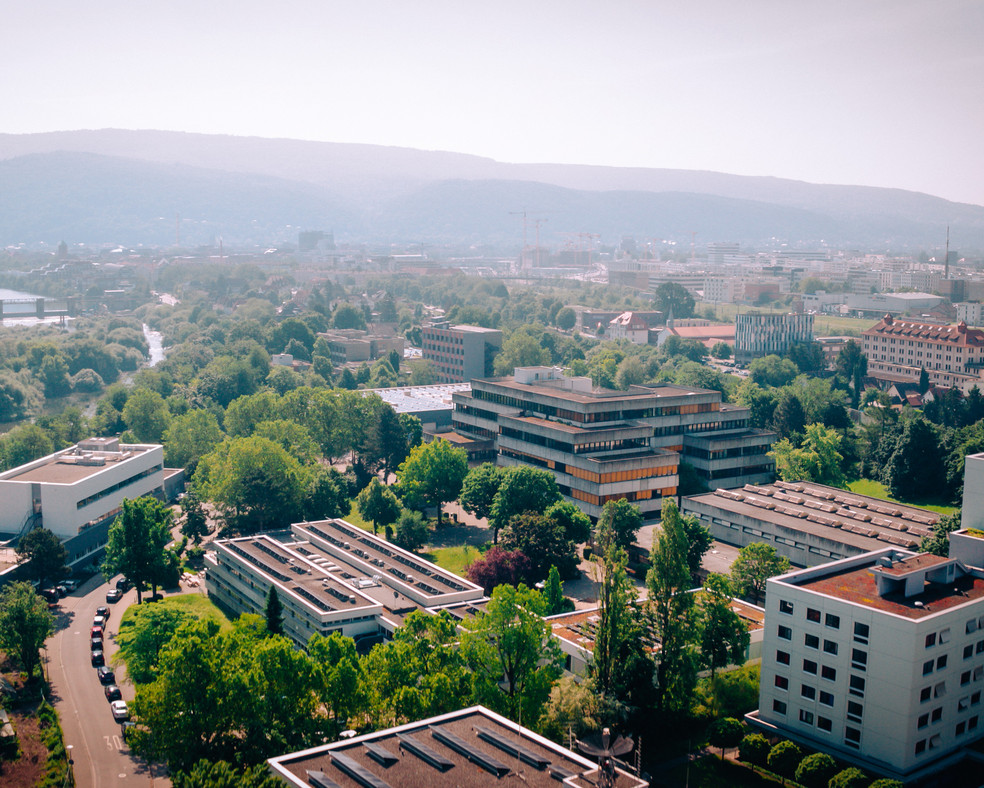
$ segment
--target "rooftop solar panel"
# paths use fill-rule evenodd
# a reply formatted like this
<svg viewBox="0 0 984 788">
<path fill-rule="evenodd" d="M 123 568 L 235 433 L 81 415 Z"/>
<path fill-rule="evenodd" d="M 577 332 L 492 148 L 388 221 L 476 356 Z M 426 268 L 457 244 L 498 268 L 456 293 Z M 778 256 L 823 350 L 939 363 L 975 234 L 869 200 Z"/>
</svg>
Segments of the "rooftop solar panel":
<svg viewBox="0 0 984 788">
<path fill-rule="evenodd" d="M 401 743 L 401 749 L 405 748 L 425 762 L 439 771 L 444 772 L 454 767 L 454 763 L 438 753 L 431 747 L 407 734 L 397 734 L 397 737 Z"/>
<path fill-rule="evenodd" d="M 433 737 L 453 750 L 497 777 L 501 777 L 510 772 L 510 767 L 489 754 L 476 749 L 470 744 L 451 732 L 437 725 L 428 726 Z"/>
</svg>

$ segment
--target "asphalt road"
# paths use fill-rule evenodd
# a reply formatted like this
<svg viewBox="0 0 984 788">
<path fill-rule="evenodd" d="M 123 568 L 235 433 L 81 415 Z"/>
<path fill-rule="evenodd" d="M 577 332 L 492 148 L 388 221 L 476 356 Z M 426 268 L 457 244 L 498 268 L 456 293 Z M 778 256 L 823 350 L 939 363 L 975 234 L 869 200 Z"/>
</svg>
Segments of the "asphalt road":
<svg viewBox="0 0 984 788">
<path fill-rule="evenodd" d="M 97 574 L 61 601 L 56 609 L 56 633 L 47 643 L 47 667 L 53 702 L 58 712 L 66 745 L 71 745 L 76 785 L 82 788 L 114 788 L 118 786 L 170 788 L 162 766 L 151 767 L 132 753 L 122 740 L 120 724 L 114 720 L 104 689 L 90 663 L 89 635 L 96 609 L 105 604 L 111 611 L 104 643 L 107 665 L 117 649 L 115 637 L 121 616 L 127 606 L 136 602 L 136 591 L 130 590 L 119 603 L 106 603 L 105 594 L 110 587 Z M 134 696 L 133 686 L 125 682 L 125 670 L 114 668 L 124 699 L 129 702 Z"/>
</svg>

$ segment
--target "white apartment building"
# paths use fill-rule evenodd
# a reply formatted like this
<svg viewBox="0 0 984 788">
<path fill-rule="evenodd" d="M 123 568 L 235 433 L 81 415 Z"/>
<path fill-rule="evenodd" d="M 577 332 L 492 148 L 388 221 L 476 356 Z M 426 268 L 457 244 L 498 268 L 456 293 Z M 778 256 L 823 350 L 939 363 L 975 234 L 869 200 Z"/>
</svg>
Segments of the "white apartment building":
<svg viewBox="0 0 984 788">
<path fill-rule="evenodd" d="M 984 324 L 984 304 L 968 302 L 962 302 L 954 305 L 956 309 L 957 318 L 958 322 L 963 322 L 971 326 L 979 326 Z"/>
<path fill-rule="evenodd" d="M 951 536 L 950 558 L 889 548 L 784 575 L 768 581 L 759 709 L 747 717 L 754 724 L 896 779 L 913 780 L 959 758 L 961 749 L 984 734 L 982 723 L 984 683 L 984 569 L 984 540 L 959 531 Z"/>
<path fill-rule="evenodd" d="M 89 438 L 74 446 L 4 472 L 0 474 L 0 532 L 16 537 L 33 527 L 40 526 L 47 528 L 66 543 L 71 564 L 105 546 L 109 525 L 124 499 L 133 499 L 146 495 L 164 495 L 163 449 L 161 445 L 121 445 L 118 438 Z"/>
</svg>

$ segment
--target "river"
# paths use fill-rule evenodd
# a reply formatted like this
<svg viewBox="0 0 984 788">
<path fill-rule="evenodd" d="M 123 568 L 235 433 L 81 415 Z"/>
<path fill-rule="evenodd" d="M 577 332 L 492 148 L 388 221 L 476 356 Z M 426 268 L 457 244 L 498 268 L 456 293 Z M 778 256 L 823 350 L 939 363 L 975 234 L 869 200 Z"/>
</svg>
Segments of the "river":
<svg viewBox="0 0 984 788">
<path fill-rule="evenodd" d="M 165 355 L 162 344 L 163 338 L 161 333 L 153 330 L 145 323 L 142 326 L 144 335 L 147 341 L 149 348 L 149 357 L 148 366 L 152 367 L 165 359 Z"/>
</svg>

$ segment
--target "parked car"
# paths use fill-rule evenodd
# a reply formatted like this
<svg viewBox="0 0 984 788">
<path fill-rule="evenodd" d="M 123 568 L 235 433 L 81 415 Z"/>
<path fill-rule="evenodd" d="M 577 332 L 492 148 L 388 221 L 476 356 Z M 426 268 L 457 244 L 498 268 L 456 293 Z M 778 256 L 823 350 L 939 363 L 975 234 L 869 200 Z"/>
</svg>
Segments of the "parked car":
<svg viewBox="0 0 984 788">
<path fill-rule="evenodd" d="M 58 591 L 54 588 L 46 588 L 40 592 L 42 597 L 47 601 L 49 605 L 57 604 L 60 598 Z"/>
<path fill-rule="evenodd" d="M 55 585 L 55 589 L 58 593 L 59 597 L 63 598 L 63 597 L 67 596 L 68 592 L 67 588 L 64 584 L 60 584 L 56 586 Z"/>
<path fill-rule="evenodd" d="M 121 591 L 127 591 L 132 585 L 129 580 L 124 577 L 120 577 L 116 582 L 116 588 Z"/>
<path fill-rule="evenodd" d="M 101 637 L 94 637 L 94 636 L 90 638 L 90 647 L 93 652 L 102 652 L 103 648 L 103 641 Z"/>
<path fill-rule="evenodd" d="M 120 723 L 129 719 L 129 712 L 126 703 L 122 700 L 114 700 L 111 704 L 112 711 L 114 719 Z"/>
<path fill-rule="evenodd" d="M 93 626 L 90 631 L 90 637 L 93 639 L 97 639 L 101 642 L 104 637 L 104 630 L 102 626 Z"/>
<path fill-rule="evenodd" d="M 115 684 L 111 684 L 104 687 L 104 692 L 107 700 L 112 701 L 122 700 L 122 696 L 120 688 Z"/>
<path fill-rule="evenodd" d="M 122 598 L 123 594 L 121 590 L 113 588 L 109 590 L 106 595 L 106 601 L 110 603 L 116 603 Z"/>
<path fill-rule="evenodd" d="M 65 587 L 68 592 L 74 592 L 77 588 L 77 582 L 74 580 L 67 579 L 62 581 L 61 585 Z"/>
<path fill-rule="evenodd" d="M 100 667 L 105 665 L 105 661 L 104 652 L 101 650 L 93 650 L 90 657 L 92 666 L 95 667 Z"/>
<path fill-rule="evenodd" d="M 108 607 L 104 606 L 101 606 L 96 609 L 96 615 L 104 617 L 106 619 L 108 619 L 110 615 L 110 611 Z"/>
<path fill-rule="evenodd" d="M 106 621 L 105 617 L 97 615 L 93 620 L 93 626 L 99 626 L 101 627 L 105 625 Z"/>
<path fill-rule="evenodd" d="M 97 669 L 97 676 L 102 684 L 107 685 L 115 684 L 115 675 L 113 670 L 107 666 L 102 666 Z"/>
</svg>

